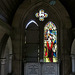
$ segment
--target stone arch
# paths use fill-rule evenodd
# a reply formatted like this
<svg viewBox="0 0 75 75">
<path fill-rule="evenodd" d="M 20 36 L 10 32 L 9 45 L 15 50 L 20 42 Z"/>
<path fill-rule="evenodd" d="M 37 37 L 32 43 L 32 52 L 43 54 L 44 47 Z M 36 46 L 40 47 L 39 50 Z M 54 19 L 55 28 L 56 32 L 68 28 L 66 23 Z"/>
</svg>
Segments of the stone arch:
<svg viewBox="0 0 75 75">
<path fill-rule="evenodd" d="M 24 1 L 19 7 L 14 16 L 13 20 L 12 25 L 14 29 L 13 34 L 14 32 L 13 44 L 14 48 L 14 52 L 16 53 L 15 55 L 17 59 L 18 60 L 22 60 L 22 52 L 24 48 L 24 43 L 22 42 L 26 39 L 24 37 L 25 35 L 24 30 L 25 26 L 23 25 L 26 25 L 28 21 L 27 16 L 28 18 L 28 16 L 31 12 L 33 10 L 38 7 L 41 6 L 46 9 L 47 6 L 50 10 L 49 9 L 49 13 L 52 15 L 52 19 L 50 19 L 55 22 L 55 24 L 57 27 L 59 32 L 58 32 L 59 34 L 58 39 L 59 39 L 58 43 L 60 43 L 59 50 L 60 50 L 59 53 L 59 58 L 62 60 L 63 64 L 62 63 L 63 71 L 63 75 L 65 74 L 65 75 L 69 74 L 68 70 L 70 70 L 70 68 L 65 70 L 66 65 L 67 67 L 67 63 L 68 63 L 69 66 L 71 64 L 67 62 L 69 62 L 70 62 L 69 51 L 70 51 L 70 47 L 71 47 L 68 40 L 69 40 L 69 36 L 68 34 L 69 30 L 71 27 L 71 23 L 70 18 L 67 11 L 66 10 L 62 4 L 57 0 L 56 0 L 56 4 L 55 5 L 51 5 L 50 6 L 49 1 L 45 1 L 39 0 L 37 1 L 32 2 L 26 1 Z M 19 64 L 15 65 L 19 67 L 19 69 L 17 69 L 18 73 L 16 72 L 16 68 L 14 66 L 14 70 L 16 74 L 22 74 L 21 73 L 21 64 L 22 66 L 21 62 L 23 61 L 14 61 L 14 63 L 16 62 Z M 68 61 L 64 61 L 66 60 L 66 58 L 69 58 Z M 66 52 L 67 54 L 67 57 L 64 55 L 66 55 Z M 53 20 L 54 17 L 55 20 Z M 62 56 L 63 53 L 63 58 Z M 50 11 L 51 9 L 51 13 Z M 67 41 L 66 39 L 67 37 Z M 16 40 L 17 38 L 17 42 Z M 68 54 L 67 52 L 68 51 Z"/>
<path fill-rule="evenodd" d="M 5 34 L 2 39 L 0 43 L 1 44 L 0 48 L 1 52 L 0 50 L 1 54 L 0 57 L 1 61 L 0 64 L 1 62 L 0 66 L 1 65 L 0 69 L 1 67 L 1 75 L 3 75 L 10 74 L 12 71 L 12 43 L 11 39 L 8 34 Z"/>
<path fill-rule="evenodd" d="M 60 19 L 62 19 L 63 22 L 64 23 L 64 26 L 66 22 L 68 23 L 68 26 L 65 26 L 69 28 L 71 27 L 71 21 L 70 21 L 70 17 L 69 17 L 68 13 L 64 7 L 58 0 L 56 1 L 56 4 L 54 6 L 53 5 L 51 5 L 47 2 L 44 1 L 42 2 L 42 1 L 35 1 L 32 3 L 32 2 L 25 1 L 18 7 L 18 10 L 16 12 L 14 16 L 13 23 L 12 24 L 13 27 L 17 27 L 17 26 L 20 26 L 20 23 L 23 23 L 25 17 L 27 17 L 27 16 L 31 10 L 40 5 L 44 4 L 44 5 L 48 5 L 52 10 L 51 12 L 54 14 L 53 12 L 55 11 L 55 13 L 57 13 L 58 16 L 59 16 Z M 16 22 L 17 24 L 15 24 L 15 20 L 18 21 Z M 61 12 L 63 10 L 63 12 Z M 63 18 L 64 17 L 64 19 Z M 31 7 L 32 7 L 32 8 Z M 55 16 L 55 15 L 54 15 Z M 22 26 L 22 25 L 21 26 Z"/>
</svg>

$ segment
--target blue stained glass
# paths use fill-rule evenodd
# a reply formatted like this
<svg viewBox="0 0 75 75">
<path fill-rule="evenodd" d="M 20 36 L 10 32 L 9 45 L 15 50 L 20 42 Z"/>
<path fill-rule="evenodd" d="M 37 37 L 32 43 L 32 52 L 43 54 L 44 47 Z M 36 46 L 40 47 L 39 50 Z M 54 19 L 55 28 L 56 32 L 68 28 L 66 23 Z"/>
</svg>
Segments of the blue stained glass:
<svg viewBox="0 0 75 75">
<path fill-rule="evenodd" d="M 56 53 L 54 53 L 53 54 L 56 58 Z"/>
<path fill-rule="evenodd" d="M 55 45 L 56 41 L 56 39 L 54 42 Z"/>
</svg>

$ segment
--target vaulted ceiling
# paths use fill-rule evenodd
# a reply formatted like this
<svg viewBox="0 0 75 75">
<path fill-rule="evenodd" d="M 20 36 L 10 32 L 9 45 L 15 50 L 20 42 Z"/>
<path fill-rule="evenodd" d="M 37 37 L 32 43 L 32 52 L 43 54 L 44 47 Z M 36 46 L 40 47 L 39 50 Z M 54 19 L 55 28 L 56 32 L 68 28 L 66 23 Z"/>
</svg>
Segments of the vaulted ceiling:
<svg viewBox="0 0 75 75">
<path fill-rule="evenodd" d="M 13 17 L 18 7 L 24 0 L 0 0 L 0 19 L 1 19 L 5 22 L 11 25 Z M 74 23 L 75 13 L 75 0 L 59 0 L 64 6 L 67 10 L 70 16 L 72 23 L 72 27 L 75 27 Z"/>
<path fill-rule="evenodd" d="M 16 10 L 18 7 L 23 1 L 24 0 L 0 0 L 0 19 L 1 19 L 5 22 L 9 24 L 11 24 L 13 17 L 13 16 L 16 11 Z"/>
<path fill-rule="evenodd" d="M 64 6 L 67 10 L 70 16 L 72 24 L 72 27 L 75 28 L 75 0 L 59 0 Z"/>
</svg>

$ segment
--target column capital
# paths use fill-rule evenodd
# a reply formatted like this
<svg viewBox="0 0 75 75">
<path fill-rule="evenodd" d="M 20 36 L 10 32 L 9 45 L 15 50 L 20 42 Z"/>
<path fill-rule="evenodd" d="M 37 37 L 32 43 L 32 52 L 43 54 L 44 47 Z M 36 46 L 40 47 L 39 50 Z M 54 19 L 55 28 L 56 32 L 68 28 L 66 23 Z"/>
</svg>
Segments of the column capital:
<svg viewBox="0 0 75 75">
<path fill-rule="evenodd" d="M 11 60 L 13 55 L 14 54 L 9 54 L 9 59 Z"/>
<path fill-rule="evenodd" d="M 71 57 L 74 58 L 75 58 L 75 54 L 71 54 Z"/>
<path fill-rule="evenodd" d="M 6 58 L 1 58 L 0 60 L 2 65 L 4 65 L 6 62 Z"/>
</svg>

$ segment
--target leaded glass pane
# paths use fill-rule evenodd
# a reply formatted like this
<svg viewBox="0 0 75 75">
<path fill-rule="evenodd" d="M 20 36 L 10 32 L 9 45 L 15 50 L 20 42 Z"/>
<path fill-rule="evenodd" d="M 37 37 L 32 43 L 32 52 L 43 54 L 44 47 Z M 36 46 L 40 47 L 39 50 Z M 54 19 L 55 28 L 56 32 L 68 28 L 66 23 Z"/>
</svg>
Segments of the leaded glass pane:
<svg viewBox="0 0 75 75">
<path fill-rule="evenodd" d="M 57 62 L 57 31 L 56 27 L 54 23 L 50 21 L 50 22 L 47 23 L 44 28 L 44 62 Z"/>
<path fill-rule="evenodd" d="M 38 14 L 38 12 L 34 15 L 38 18 L 39 18 L 40 21 L 44 21 L 45 20 L 43 19 L 48 17 L 48 14 L 43 11 L 45 10 L 42 9 L 38 11 L 40 12 Z"/>
</svg>

